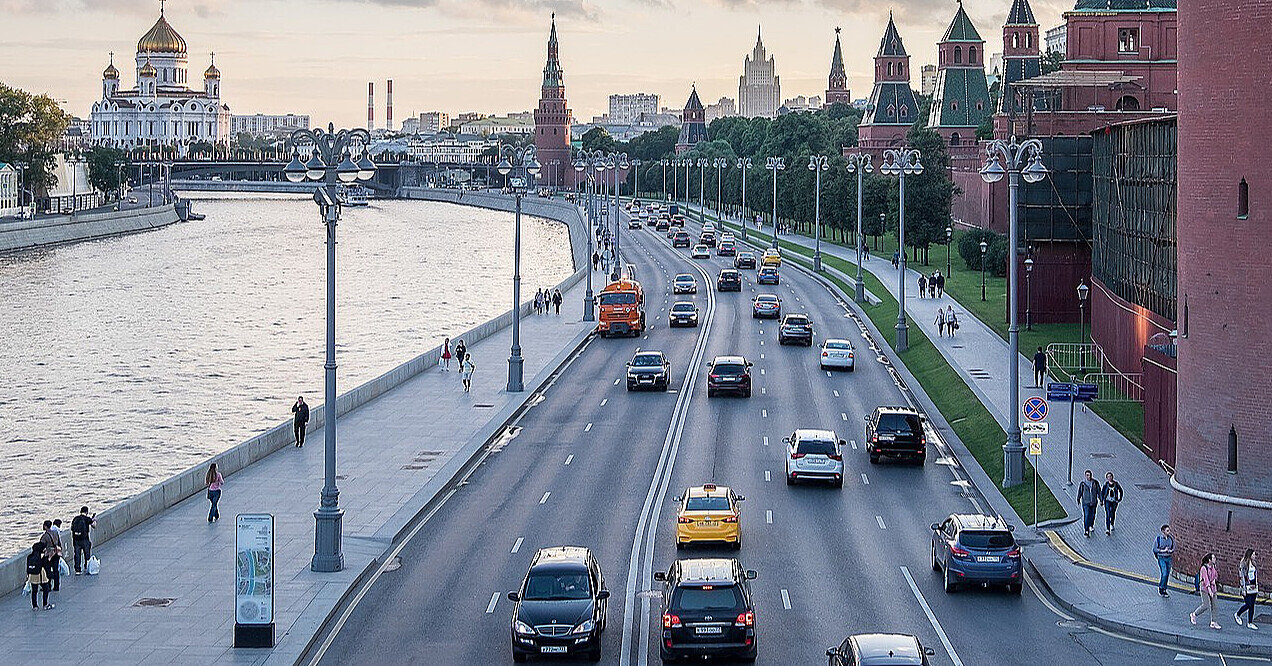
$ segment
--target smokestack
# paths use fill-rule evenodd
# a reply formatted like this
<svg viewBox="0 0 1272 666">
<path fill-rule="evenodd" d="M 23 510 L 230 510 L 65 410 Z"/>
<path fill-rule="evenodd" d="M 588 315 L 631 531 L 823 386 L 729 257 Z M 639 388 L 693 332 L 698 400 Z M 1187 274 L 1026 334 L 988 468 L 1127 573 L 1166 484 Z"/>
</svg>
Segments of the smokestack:
<svg viewBox="0 0 1272 666">
<path fill-rule="evenodd" d="M 368 103 L 367 130 L 370 131 L 374 130 L 374 82 L 368 82 Z"/>
<path fill-rule="evenodd" d="M 392 132 L 394 123 L 393 116 L 393 80 L 387 80 L 387 97 L 386 120 L 386 129 Z"/>
</svg>

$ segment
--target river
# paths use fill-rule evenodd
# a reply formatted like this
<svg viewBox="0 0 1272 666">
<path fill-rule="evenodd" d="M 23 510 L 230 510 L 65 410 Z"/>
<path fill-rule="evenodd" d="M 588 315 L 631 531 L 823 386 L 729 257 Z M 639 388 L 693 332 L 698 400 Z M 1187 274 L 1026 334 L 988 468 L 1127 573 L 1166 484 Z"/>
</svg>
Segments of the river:
<svg viewBox="0 0 1272 666">
<path fill-rule="evenodd" d="M 206 221 L 181 223 L 156 231 L 0 257 L 0 332 L 0 535 L 0 558 L 17 552 L 37 537 L 41 520 L 62 517 L 66 525 L 82 503 L 99 512 L 177 472 L 290 418 L 290 404 L 302 393 L 314 407 L 322 401 L 324 341 L 325 233 L 311 198 L 270 195 L 203 195 L 194 205 Z M 512 214 L 433 202 L 376 200 L 370 207 L 346 209 L 338 231 L 337 350 L 341 393 L 511 307 Z M 523 293 L 558 283 L 572 272 L 567 229 L 558 222 L 523 217 Z"/>
</svg>

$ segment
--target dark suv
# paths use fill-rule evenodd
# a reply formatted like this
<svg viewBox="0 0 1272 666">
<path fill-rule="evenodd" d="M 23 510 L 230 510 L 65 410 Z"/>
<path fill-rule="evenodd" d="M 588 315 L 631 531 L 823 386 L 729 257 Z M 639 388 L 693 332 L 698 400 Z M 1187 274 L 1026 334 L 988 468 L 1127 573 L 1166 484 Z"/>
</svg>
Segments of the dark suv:
<svg viewBox="0 0 1272 666">
<path fill-rule="evenodd" d="M 743 569 L 735 559 L 712 558 L 678 560 L 665 572 L 654 572 L 654 579 L 664 583 L 660 658 L 665 662 L 684 657 L 720 656 L 739 658 L 747 662 L 755 661 L 757 653 L 754 607 L 748 581 L 756 578 L 756 572 Z"/>
<path fill-rule="evenodd" d="M 742 280 L 741 275 L 737 269 L 724 268 L 719 272 L 717 282 L 717 289 L 722 292 L 727 291 L 736 291 L 740 292 L 742 287 Z"/>
<path fill-rule="evenodd" d="M 679 248 L 680 247 L 690 247 L 691 241 L 689 234 L 683 231 L 678 231 L 673 238 L 673 247 Z"/>
<path fill-rule="evenodd" d="M 811 346 L 813 339 L 813 326 L 811 320 L 803 314 L 789 314 L 784 317 L 779 327 L 779 345 L 797 342 L 806 346 Z"/>
<path fill-rule="evenodd" d="M 972 514 L 952 514 L 944 522 L 932 524 L 932 568 L 943 573 L 943 587 L 947 593 L 953 592 L 962 584 L 1004 584 L 1010 593 L 1018 594 L 1022 591 L 1021 549 L 1014 539 L 1011 526 L 998 517 Z"/>
<path fill-rule="evenodd" d="M 508 593 L 508 598 L 515 603 L 512 618 L 512 650 L 514 662 L 526 662 L 530 654 L 563 655 L 586 654 L 589 660 L 595 662 L 601 659 L 601 636 L 606 624 L 607 599 L 610 595 L 599 567 L 590 550 L 576 546 L 558 546 L 539 550 L 533 557 L 527 574 L 519 590 Z"/>
<path fill-rule="evenodd" d="M 924 417 L 914 410 L 907 407 L 877 407 L 873 413 L 865 417 L 865 444 L 871 463 L 877 463 L 882 456 L 905 458 L 922 465 L 926 458 L 926 438 L 924 432 Z"/>
<path fill-rule="evenodd" d="M 734 392 L 745 398 L 749 398 L 751 394 L 751 378 L 749 369 L 753 365 L 741 356 L 718 356 L 712 361 L 708 376 L 708 398 L 723 392 Z"/>
</svg>

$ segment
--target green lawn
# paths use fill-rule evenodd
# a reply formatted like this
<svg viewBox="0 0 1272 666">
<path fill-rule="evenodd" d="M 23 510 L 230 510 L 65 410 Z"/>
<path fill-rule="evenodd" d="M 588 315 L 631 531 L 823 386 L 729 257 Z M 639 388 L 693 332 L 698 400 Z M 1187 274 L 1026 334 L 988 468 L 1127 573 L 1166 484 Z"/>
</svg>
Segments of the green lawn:
<svg viewBox="0 0 1272 666">
<path fill-rule="evenodd" d="M 919 381 L 925 391 L 985 472 L 992 479 L 1001 479 L 1003 471 L 1002 445 L 1006 439 L 1005 433 L 975 394 L 952 368 L 917 326 L 909 330 L 909 349 L 898 357 Z M 882 300 L 878 305 L 863 305 L 863 310 L 879 330 L 887 335 L 894 330 L 897 308 L 896 301 L 875 276 L 867 272 L 863 276 L 867 288 Z M 1032 514 L 1034 488 L 1032 466 L 1026 461 L 1025 483 L 1009 489 L 998 489 L 1022 518 L 1028 521 Z M 1065 517 L 1065 512 L 1045 484 L 1038 487 L 1038 520 L 1045 521 Z M 811 266 L 811 250 L 778 240 L 785 258 L 805 266 Z M 855 274 L 855 266 L 837 258 L 823 255 L 824 263 L 848 274 Z M 751 230 L 748 236 L 766 245 L 771 236 Z M 847 294 L 852 294 L 852 287 L 836 277 L 826 275 Z"/>
</svg>

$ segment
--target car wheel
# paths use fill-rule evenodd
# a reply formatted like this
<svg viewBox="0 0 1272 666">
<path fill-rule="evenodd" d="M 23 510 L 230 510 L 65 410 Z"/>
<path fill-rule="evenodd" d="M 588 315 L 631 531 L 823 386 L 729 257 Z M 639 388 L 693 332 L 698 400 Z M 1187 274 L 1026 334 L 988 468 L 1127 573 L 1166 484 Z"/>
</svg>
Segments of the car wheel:
<svg viewBox="0 0 1272 666">
<path fill-rule="evenodd" d="M 847 366 L 847 371 L 850 372 L 854 372 L 855 370 L 855 365 L 849 365 L 851 366 Z"/>
<path fill-rule="evenodd" d="M 758 645 L 752 651 L 745 654 L 741 657 L 741 661 L 745 663 L 753 663 L 757 660 L 758 654 Z"/>
<path fill-rule="evenodd" d="M 789 476 L 789 472 L 786 476 L 786 484 L 789 485 L 795 485 L 796 479 L 790 475 Z"/>
<path fill-rule="evenodd" d="M 869 457 L 869 460 L 871 464 L 878 464 L 879 462 L 879 455 L 871 453 Z"/>
<path fill-rule="evenodd" d="M 627 384 L 626 387 L 627 391 L 632 392 L 630 391 L 634 391 L 634 386 L 630 384 Z"/>
<path fill-rule="evenodd" d="M 826 370 L 826 367 L 824 363 L 819 363 L 819 368 L 822 370 Z"/>
<path fill-rule="evenodd" d="M 833 487 L 841 489 L 843 486 L 843 481 L 842 477 L 838 479 L 836 479 L 833 483 Z"/>
<path fill-rule="evenodd" d="M 513 655 L 513 661 L 519 663 L 524 663 L 528 661 L 528 655 L 520 653 L 514 651 L 512 657 Z"/>
<path fill-rule="evenodd" d="M 602 655 L 601 649 L 599 647 L 591 651 L 588 655 L 588 660 L 591 662 L 600 662 Z"/>
<path fill-rule="evenodd" d="M 1010 594 L 1015 595 L 1020 595 L 1022 592 L 1022 587 L 1023 587 L 1021 583 L 1017 583 L 1013 584 L 1007 584 L 1007 590 Z"/>
<path fill-rule="evenodd" d="M 812 345 L 812 341 L 810 338 L 809 340 L 805 342 L 805 346 L 807 347 L 811 347 Z"/>
<path fill-rule="evenodd" d="M 741 546 L 741 541 L 740 536 L 736 541 L 731 544 L 733 550 L 740 550 Z"/>
<path fill-rule="evenodd" d="M 931 565 L 933 571 L 940 571 L 940 566 L 936 550 L 936 546 L 937 545 L 933 544 L 931 550 Z"/>
<path fill-rule="evenodd" d="M 708 389 L 707 394 L 708 398 L 715 397 L 716 393 L 713 389 Z"/>
<path fill-rule="evenodd" d="M 943 575 L 943 588 L 946 593 L 953 593 L 957 591 L 957 583 L 952 578 L 948 567 L 945 567 Z"/>
<path fill-rule="evenodd" d="M 749 388 L 742 393 L 742 397 L 745 398 L 750 398 L 751 396 L 751 389 Z"/>
</svg>

